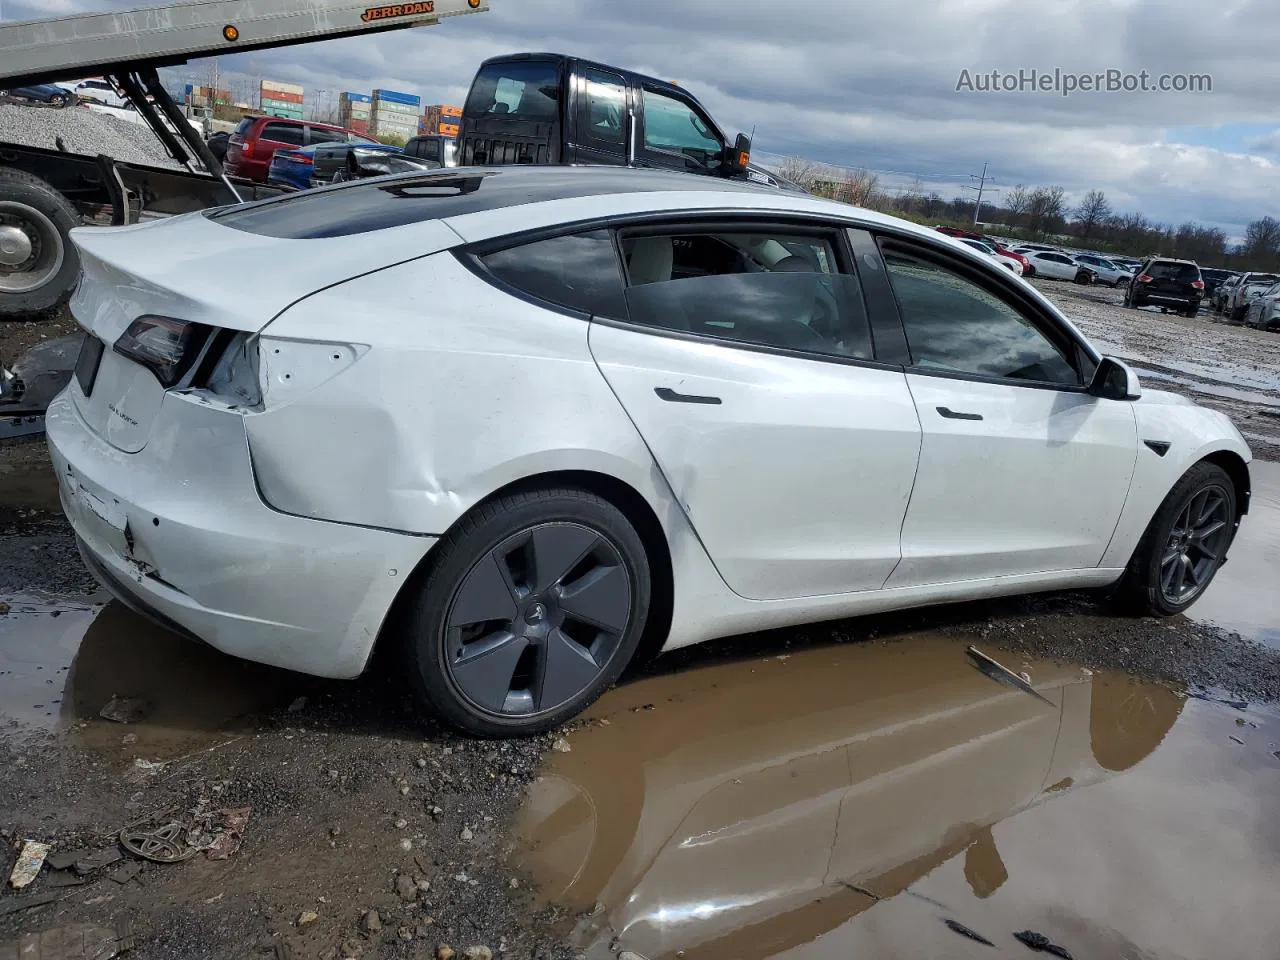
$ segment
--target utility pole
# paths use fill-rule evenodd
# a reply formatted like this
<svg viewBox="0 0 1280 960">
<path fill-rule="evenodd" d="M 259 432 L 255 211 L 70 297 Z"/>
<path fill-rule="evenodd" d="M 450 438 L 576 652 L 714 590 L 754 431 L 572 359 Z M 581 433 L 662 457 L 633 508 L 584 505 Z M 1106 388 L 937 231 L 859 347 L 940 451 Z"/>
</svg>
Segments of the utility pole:
<svg viewBox="0 0 1280 960">
<path fill-rule="evenodd" d="M 978 181 L 977 186 L 971 185 L 965 185 L 965 188 L 976 192 L 976 200 L 973 221 L 974 228 L 978 226 L 981 205 L 983 198 L 986 183 L 988 179 L 987 172 L 989 162 L 984 162 L 984 164 L 981 175 L 977 175 L 969 174 L 970 178 Z"/>
</svg>

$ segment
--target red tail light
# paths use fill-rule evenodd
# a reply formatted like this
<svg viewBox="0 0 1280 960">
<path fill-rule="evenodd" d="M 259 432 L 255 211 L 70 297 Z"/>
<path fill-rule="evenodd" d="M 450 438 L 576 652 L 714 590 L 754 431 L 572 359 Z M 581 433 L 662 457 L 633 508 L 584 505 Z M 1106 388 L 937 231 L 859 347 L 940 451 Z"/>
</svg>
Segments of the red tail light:
<svg viewBox="0 0 1280 960">
<path fill-rule="evenodd" d="M 200 352 L 211 328 L 203 325 L 160 316 L 143 316 L 136 319 L 113 345 L 114 351 L 150 369 L 165 388 L 173 386 L 190 367 Z"/>
<path fill-rule="evenodd" d="M 293 162 L 308 165 L 313 165 L 313 158 L 304 154 L 304 155 L 289 156 L 287 159 Z"/>
<path fill-rule="evenodd" d="M 1192 288 L 1198 290 L 1203 290 L 1205 286 L 1202 280 L 1198 280 L 1191 283 Z"/>
<path fill-rule="evenodd" d="M 246 140 L 241 144 L 241 154 L 243 158 L 253 158 L 253 151 L 254 141 Z"/>
<path fill-rule="evenodd" d="M 1144 273 L 1139 275 L 1135 278 L 1136 282 L 1147 283 L 1145 282 L 1150 282 L 1153 278 L 1152 276 Z"/>
</svg>

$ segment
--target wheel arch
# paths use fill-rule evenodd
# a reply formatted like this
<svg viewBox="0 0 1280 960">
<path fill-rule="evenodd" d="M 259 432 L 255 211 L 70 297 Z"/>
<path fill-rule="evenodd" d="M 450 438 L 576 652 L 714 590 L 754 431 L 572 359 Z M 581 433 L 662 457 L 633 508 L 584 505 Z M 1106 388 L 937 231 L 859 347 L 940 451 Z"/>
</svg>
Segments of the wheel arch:
<svg viewBox="0 0 1280 960">
<path fill-rule="evenodd" d="M 443 539 L 470 516 L 501 497 L 535 490 L 567 487 L 584 490 L 600 497 L 619 510 L 633 526 L 643 543 L 650 566 L 652 592 L 649 612 L 644 634 L 632 662 L 637 664 L 657 655 L 670 631 L 674 601 L 674 580 L 671 551 L 664 528 L 650 503 L 634 486 L 615 476 L 595 470 L 579 469 L 559 469 L 530 474 L 511 481 L 485 495 L 463 513 L 439 537 Z M 400 589 L 384 622 L 375 645 L 375 652 L 390 645 L 382 642 L 388 630 L 397 631 L 403 623 L 405 608 L 430 571 L 438 552 L 429 549 Z"/>
<path fill-rule="evenodd" d="M 1223 449 L 1208 454 L 1199 461 L 1211 463 L 1220 467 L 1228 474 L 1235 489 L 1237 505 L 1237 521 L 1248 513 L 1251 494 L 1251 479 L 1247 463 L 1237 452 Z"/>
</svg>

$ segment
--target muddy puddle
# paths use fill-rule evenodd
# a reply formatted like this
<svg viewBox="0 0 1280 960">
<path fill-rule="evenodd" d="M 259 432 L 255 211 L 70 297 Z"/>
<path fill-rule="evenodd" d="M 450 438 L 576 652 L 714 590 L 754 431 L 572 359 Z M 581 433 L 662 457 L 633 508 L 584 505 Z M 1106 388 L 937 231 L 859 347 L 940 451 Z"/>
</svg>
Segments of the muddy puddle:
<svg viewBox="0 0 1280 960">
<path fill-rule="evenodd" d="M 1253 489 L 1249 514 L 1242 523 L 1239 534 L 1229 550 L 1228 559 L 1204 594 L 1187 613 L 1192 619 L 1215 624 L 1276 649 L 1280 649 L 1280 605 L 1275 597 L 1280 578 L 1280 463 L 1256 461 L 1250 466 Z"/>
<path fill-rule="evenodd" d="M 18 596 L 0 598 L 10 608 L 0 619 L 0 736 L 24 737 L 34 732 L 67 732 L 85 746 L 106 748 L 163 760 L 213 742 L 238 727 L 237 721 L 259 710 L 288 701 L 305 678 L 230 658 L 208 647 L 169 632 L 104 596 L 75 601 L 55 597 Z M 115 699 L 115 713 L 126 721 L 104 719 L 99 713 Z"/>
<path fill-rule="evenodd" d="M 1015 671 L 1025 671 L 1047 702 L 985 676 L 969 663 L 962 643 L 917 635 L 895 642 L 812 648 L 788 656 L 724 663 L 641 680 L 607 693 L 583 728 L 569 735 L 570 752 L 552 754 L 530 795 L 521 824 L 523 858 L 547 900 L 581 912 L 572 937 L 591 958 L 630 950 L 644 958 L 1021 957 L 1032 955 L 1012 934 L 1030 929 L 1079 958 L 1273 957 L 1280 923 L 1274 904 L 1280 872 L 1280 717 L 1112 674 L 998 655 Z"/>
</svg>

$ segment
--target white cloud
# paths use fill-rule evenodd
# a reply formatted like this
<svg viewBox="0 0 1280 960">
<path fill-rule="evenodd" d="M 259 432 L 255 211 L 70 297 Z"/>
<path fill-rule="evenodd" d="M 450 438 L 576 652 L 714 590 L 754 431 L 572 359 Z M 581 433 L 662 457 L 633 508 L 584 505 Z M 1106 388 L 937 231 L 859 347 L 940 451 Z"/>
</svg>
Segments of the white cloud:
<svg viewBox="0 0 1280 960">
<path fill-rule="evenodd" d="M 758 152 L 801 153 L 824 162 L 917 174 L 933 184 L 958 183 L 988 160 L 999 185 L 1059 183 L 1072 195 L 1103 188 L 1119 209 L 1138 209 L 1159 220 L 1201 219 L 1239 235 L 1250 218 L 1279 212 L 1274 185 L 1280 153 L 1280 130 L 1237 152 L 1177 143 L 1168 131 L 1200 128 L 1199 145 L 1213 140 L 1211 129 L 1226 124 L 1280 124 L 1280 108 L 1272 93 L 1280 81 L 1280 59 L 1274 56 L 1274 39 L 1280 32 L 1280 5 L 1266 0 L 1223 0 L 1208 8 L 1201 0 L 1064 0 L 1038 4 L 1022 0 L 793 0 L 789 3 L 744 4 L 737 0 L 651 0 L 642 6 L 605 0 L 491 0 L 492 12 L 450 20 L 433 29 L 404 31 L 224 59 L 223 68 L 303 83 L 313 91 L 388 87 L 420 92 L 428 102 L 459 102 L 480 60 L 516 50 L 553 50 L 611 62 L 677 81 L 697 94 L 727 129 L 755 129 Z M 1051 70 L 1211 74 L 1212 94 L 956 93 L 959 71 Z M 39 16 L 48 7 L 9 1 L 6 16 Z"/>
</svg>

